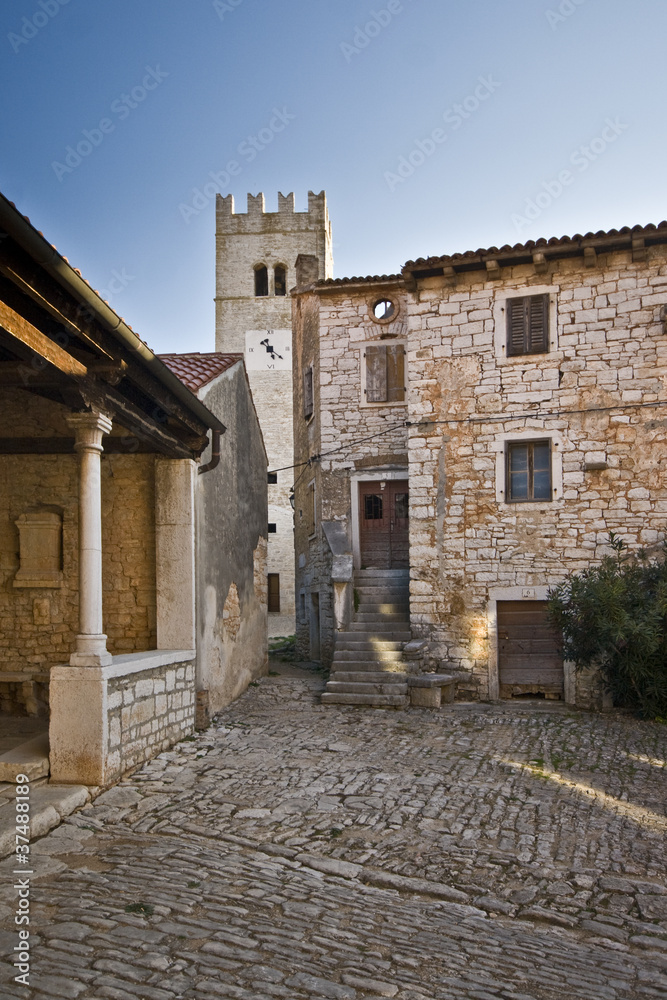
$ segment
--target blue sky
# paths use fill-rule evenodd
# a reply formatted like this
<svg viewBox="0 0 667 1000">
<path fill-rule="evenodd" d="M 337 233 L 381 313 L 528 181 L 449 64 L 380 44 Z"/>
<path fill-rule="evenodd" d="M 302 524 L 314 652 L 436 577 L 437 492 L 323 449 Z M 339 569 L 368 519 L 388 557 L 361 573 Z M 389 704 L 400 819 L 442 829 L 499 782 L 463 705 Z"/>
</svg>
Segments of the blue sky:
<svg viewBox="0 0 667 1000">
<path fill-rule="evenodd" d="M 326 189 L 333 226 L 335 276 L 396 272 L 406 259 L 661 220 L 665 217 L 665 123 L 667 4 L 659 0 L 225 0 L 13 0 L 0 7 L 1 158 L 0 188 L 92 283 L 111 294 L 110 303 L 156 351 L 214 350 L 214 199 L 206 194 L 216 185 L 244 211 L 246 193 L 264 191 L 269 211 L 277 208 L 277 191 L 295 191 L 297 209 L 306 210 L 307 191 Z M 234 176 L 225 177 L 230 160 L 238 165 Z"/>
</svg>

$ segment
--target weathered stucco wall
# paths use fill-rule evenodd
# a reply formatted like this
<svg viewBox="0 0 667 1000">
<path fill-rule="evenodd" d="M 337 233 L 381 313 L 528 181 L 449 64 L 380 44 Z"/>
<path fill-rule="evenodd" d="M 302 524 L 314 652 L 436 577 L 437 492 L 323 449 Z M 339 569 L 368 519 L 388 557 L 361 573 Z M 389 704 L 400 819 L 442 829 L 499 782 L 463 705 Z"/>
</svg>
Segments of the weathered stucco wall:
<svg viewBox="0 0 667 1000">
<path fill-rule="evenodd" d="M 667 300 L 667 268 L 662 247 L 649 249 L 649 262 L 633 262 L 626 251 L 600 256 L 594 267 L 585 268 L 581 257 L 549 264 L 549 273 L 537 275 L 533 266 L 503 268 L 501 280 L 485 281 L 476 273 L 458 276 L 454 289 L 435 278 L 421 281 L 417 298 L 409 303 L 410 422 L 426 421 L 410 428 L 410 535 L 412 628 L 415 635 L 429 638 L 436 654 L 472 672 L 481 696 L 490 694 L 489 594 L 493 588 L 548 586 L 602 558 L 612 529 L 633 546 L 651 546 L 664 537 L 667 524 L 667 423 L 664 408 L 650 405 L 663 396 L 667 377 L 667 341 L 659 310 Z M 553 489 L 552 500 L 517 504 L 504 501 L 504 441 L 526 438 L 551 440 Z M 551 299 L 553 344 L 549 353 L 503 357 L 505 295 L 539 294 L 546 288 Z"/>
<path fill-rule="evenodd" d="M 228 428 L 221 438 L 221 459 L 216 468 L 197 477 L 197 577 L 198 609 L 197 688 L 209 692 L 209 708 L 213 714 L 240 694 L 252 679 L 267 671 L 266 552 L 267 520 L 266 456 L 243 365 L 240 361 L 199 392 L 200 399 Z M 202 456 L 202 462 L 208 462 L 210 449 Z"/>
</svg>

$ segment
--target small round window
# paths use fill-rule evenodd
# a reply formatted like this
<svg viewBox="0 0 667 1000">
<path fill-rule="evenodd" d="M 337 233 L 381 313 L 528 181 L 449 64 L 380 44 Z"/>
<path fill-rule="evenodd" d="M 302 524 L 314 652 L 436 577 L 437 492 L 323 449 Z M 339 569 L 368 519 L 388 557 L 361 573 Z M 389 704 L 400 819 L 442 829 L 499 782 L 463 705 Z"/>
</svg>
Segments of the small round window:
<svg viewBox="0 0 667 1000">
<path fill-rule="evenodd" d="M 391 319 L 394 315 L 395 311 L 395 307 L 392 301 L 388 299 L 381 299 L 374 304 L 372 311 L 376 320 L 381 321 L 385 321 Z"/>
</svg>

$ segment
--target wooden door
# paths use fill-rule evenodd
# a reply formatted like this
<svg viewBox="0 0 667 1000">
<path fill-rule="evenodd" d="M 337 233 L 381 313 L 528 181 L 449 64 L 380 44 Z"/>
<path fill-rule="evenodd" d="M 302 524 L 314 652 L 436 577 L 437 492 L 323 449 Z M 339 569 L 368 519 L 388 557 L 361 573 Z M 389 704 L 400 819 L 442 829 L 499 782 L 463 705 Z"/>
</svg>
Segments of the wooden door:
<svg viewBox="0 0 667 1000">
<path fill-rule="evenodd" d="M 363 568 L 389 569 L 394 568 L 407 568 L 409 564 L 408 525 L 408 480 L 387 480 L 363 482 L 359 484 L 360 518 L 360 537 L 361 563 Z"/>
<path fill-rule="evenodd" d="M 500 698 L 532 694 L 543 695 L 548 698 L 563 698 L 564 676 L 562 658 L 557 645 L 557 640 L 546 615 L 546 601 L 507 601 L 497 603 L 498 655 Z"/>
</svg>

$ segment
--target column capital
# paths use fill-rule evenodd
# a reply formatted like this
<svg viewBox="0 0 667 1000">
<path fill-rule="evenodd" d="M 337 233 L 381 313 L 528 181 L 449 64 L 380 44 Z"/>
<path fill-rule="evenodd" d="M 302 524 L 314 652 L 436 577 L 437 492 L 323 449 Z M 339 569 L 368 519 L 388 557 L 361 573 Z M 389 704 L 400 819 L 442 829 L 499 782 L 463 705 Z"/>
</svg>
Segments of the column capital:
<svg viewBox="0 0 667 1000">
<path fill-rule="evenodd" d="M 96 410 L 69 414 L 66 418 L 66 422 L 73 430 L 75 434 L 75 451 L 88 450 L 102 451 L 102 435 L 111 433 L 112 425 L 112 419 L 106 414 Z"/>
</svg>

